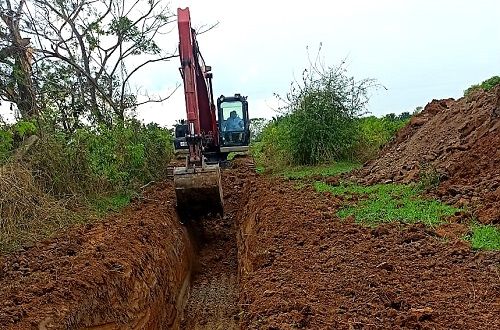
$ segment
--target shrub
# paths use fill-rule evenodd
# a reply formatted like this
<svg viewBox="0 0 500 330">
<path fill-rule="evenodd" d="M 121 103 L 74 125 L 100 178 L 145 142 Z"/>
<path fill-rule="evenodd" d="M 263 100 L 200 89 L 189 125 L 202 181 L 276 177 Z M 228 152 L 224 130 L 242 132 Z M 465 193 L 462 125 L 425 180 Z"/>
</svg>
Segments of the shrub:
<svg viewBox="0 0 500 330">
<path fill-rule="evenodd" d="M 13 135 L 10 131 L 6 130 L 0 128 L 0 165 L 4 164 L 10 156 L 11 152 L 13 148 Z"/>
<path fill-rule="evenodd" d="M 69 136 L 59 132 L 43 135 L 38 144 L 30 153 L 26 160 L 38 174 L 39 182 L 45 190 L 56 196 L 75 195 L 93 195 L 101 193 L 114 192 L 136 188 L 146 182 L 160 179 L 166 175 L 166 166 L 173 156 L 172 136 L 170 131 L 153 124 L 144 125 L 135 120 L 128 120 L 112 127 L 100 126 L 94 129 L 89 127 L 79 129 Z"/>
<path fill-rule="evenodd" d="M 286 105 L 281 109 L 282 116 L 273 120 L 265 126 L 261 133 L 260 142 L 253 150 L 263 162 L 271 162 L 273 166 L 294 165 L 314 165 L 335 160 L 352 159 L 352 151 L 356 140 L 357 118 L 365 112 L 365 107 L 368 101 L 368 91 L 373 87 L 377 86 L 373 79 L 365 79 L 358 81 L 348 75 L 344 62 L 336 67 L 325 67 L 318 62 L 311 65 L 308 69 L 304 70 L 301 81 L 294 81 L 288 94 L 283 98 L 278 96 Z"/>
<path fill-rule="evenodd" d="M 392 114 L 387 115 L 381 118 L 378 118 L 374 116 L 364 117 L 359 119 L 357 125 L 355 143 L 353 149 L 353 153 L 352 158 L 360 162 L 364 162 L 371 159 L 375 158 L 382 147 L 391 140 L 397 131 L 408 123 L 410 116 L 404 113 L 399 116 Z"/>
</svg>

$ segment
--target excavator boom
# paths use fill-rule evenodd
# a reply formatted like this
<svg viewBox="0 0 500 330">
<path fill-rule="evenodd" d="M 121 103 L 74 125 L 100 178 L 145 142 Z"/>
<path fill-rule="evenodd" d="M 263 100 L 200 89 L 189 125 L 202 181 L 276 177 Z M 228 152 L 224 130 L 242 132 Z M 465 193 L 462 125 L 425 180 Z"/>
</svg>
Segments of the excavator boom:
<svg viewBox="0 0 500 330">
<path fill-rule="evenodd" d="M 219 136 L 213 98 L 210 67 L 206 66 L 200 53 L 196 39 L 196 34 L 191 25 L 189 8 L 183 9 L 179 8 L 177 12 L 178 16 L 180 68 L 181 75 L 183 79 L 185 97 L 187 121 L 187 131 L 184 139 L 188 149 L 185 166 L 174 168 L 174 180 L 177 202 L 178 213 L 183 218 L 195 217 L 208 213 L 223 213 L 223 204 L 219 164 L 206 164 L 204 152 L 217 150 L 219 143 Z"/>
</svg>

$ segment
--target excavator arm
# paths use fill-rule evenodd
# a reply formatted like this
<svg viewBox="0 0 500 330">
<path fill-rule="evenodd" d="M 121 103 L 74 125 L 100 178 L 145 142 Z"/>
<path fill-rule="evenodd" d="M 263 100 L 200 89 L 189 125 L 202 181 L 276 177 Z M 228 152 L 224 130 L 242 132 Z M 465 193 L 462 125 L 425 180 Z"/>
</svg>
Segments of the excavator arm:
<svg viewBox="0 0 500 330">
<path fill-rule="evenodd" d="M 219 143 L 215 106 L 213 99 L 211 68 L 205 65 L 197 43 L 195 30 L 191 26 L 190 15 L 189 8 L 184 9 L 178 8 L 179 52 L 181 65 L 180 70 L 183 79 L 187 119 L 188 131 L 186 138 L 189 148 L 188 167 L 191 163 L 200 166 L 203 160 L 203 149 L 213 149 L 217 147 Z"/>
<path fill-rule="evenodd" d="M 206 164 L 204 157 L 205 152 L 217 152 L 219 145 L 219 136 L 211 81 L 212 77 L 211 68 L 205 65 L 197 44 L 195 32 L 191 25 L 189 8 L 183 9 L 179 8 L 177 12 L 178 16 L 180 70 L 183 81 L 186 107 L 187 129 L 185 140 L 188 146 L 188 153 L 184 167 L 174 167 L 174 182 L 176 194 L 178 213 L 184 220 L 208 213 L 223 213 L 223 205 L 220 168 L 218 164 Z"/>
</svg>

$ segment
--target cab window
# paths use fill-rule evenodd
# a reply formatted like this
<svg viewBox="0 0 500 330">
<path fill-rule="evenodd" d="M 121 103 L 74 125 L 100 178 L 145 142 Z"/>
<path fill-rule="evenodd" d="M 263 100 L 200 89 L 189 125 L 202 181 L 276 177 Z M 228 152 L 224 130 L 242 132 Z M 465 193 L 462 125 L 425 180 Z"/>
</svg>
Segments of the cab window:
<svg viewBox="0 0 500 330">
<path fill-rule="evenodd" d="M 239 101 L 232 102 L 221 102 L 222 114 L 222 123 L 221 127 L 223 132 L 240 132 L 244 131 L 245 126 L 243 114 L 243 104 Z"/>
</svg>

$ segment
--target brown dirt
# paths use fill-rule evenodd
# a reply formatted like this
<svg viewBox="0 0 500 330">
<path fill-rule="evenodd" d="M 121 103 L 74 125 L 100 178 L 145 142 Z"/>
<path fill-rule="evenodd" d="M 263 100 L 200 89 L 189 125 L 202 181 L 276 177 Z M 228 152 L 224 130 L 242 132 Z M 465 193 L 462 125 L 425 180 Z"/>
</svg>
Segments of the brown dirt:
<svg viewBox="0 0 500 330">
<path fill-rule="evenodd" d="M 418 180 L 422 173 L 435 171 L 442 178 L 436 193 L 443 201 L 459 206 L 467 206 L 474 211 L 474 215 L 483 223 L 500 223 L 500 86 L 488 92 L 479 91 L 458 100 L 449 99 L 430 102 L 419 115 L 413 117 L 408 125 L 399 131 L 394 141 L 384 148 L 377 159 L 369 163 L 357 173 L 356 177 L 363 183 L 369 184 L 388 181 L 405 182 Z"/>
<path fill-rule="evenodd" d="M 137 201 L 123 212 L 109 218 L 101 224 L 78 228 L 58 237 L 0 260 L 0 328 L 5 329 L 191 329 L 388 329 L 500 329 L 500 252 L 473 252 L 466 242 L 457 239 L 463 228 L 460 223 L 432 230 L 420 225 L 385 225 L 372 229 L 350 222 L 343 222 L 335 215 L 340 202 L 329 194 L 319 195 L 309 187 L 299 190 L 290 182 L 275 178 L 256 176 L 250 169 L 249 160 L 235 161 L 234 168 L 223 171 L 224 192 L 226 212 L 225 217 L 211 217 L 189 227 L 189 232 L 176 221 L 172 182 L 166 182 L 151 188 L 142 201 Z M 194 254 L 198 255 L 192 279 L 189 275 Z M 188 300 L 185 296 L 190 277 L 192 283 Z M 190 242 L 196 242 L 197 248 L 193 250 Z"/>
<path fill-rule="evenodd" d="M 199 246 L 197 272 L 194 273 L 189 299 L 186 306 L 181 327 L 183 329 L 237 329 L 239 314 L 238 297 L 239 293 L 237 280 L 238 270 L 236 236 L 236 218 L 244 202 L 247 183 L 251 182 L 255 175 L 251 168 L 249 159 L 239 159 L 233 162 L 232 168 L 224 170 L 222 176 L 225 213 L 223 217 L 212 217 L 203 219 L 190 227 L 194 237 Z"/>
<path fill-rule="evenodd" d="M 278 180 L 259 179 L 250 189 L 251 193 L 239 221 L 240 303 L 243 310 L 241 325 L 243 329 L 397 329 L 500 329 L 500 252 L 473 252 L 464 240 L 442 240 L 435 232 L 420 225 L 405 226 L 394 224 L 371 229 L 352 223 L 342 223 L 335 215 L 336 202 L 326 195 L 319 196 L 309 188 L 299 191 L 289 183 Z"/>
<path fill-rule="evenodd" d="M 175 201 L 174 191 L 171 182 L 165 182 L 154 187 L 147 192 L 142 200 L 137 201 L 123 212 L 109 217 L 102 223 L 74 228 L 56 238 L 44 241 L 33 247 L 0 259 L 0 329 L 163 329 L 179 324 L 184 296 L 188 283 L 192 250 L 185 230 L 179 223 L 174 209 Z"/>
</svg>

